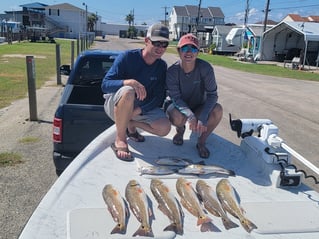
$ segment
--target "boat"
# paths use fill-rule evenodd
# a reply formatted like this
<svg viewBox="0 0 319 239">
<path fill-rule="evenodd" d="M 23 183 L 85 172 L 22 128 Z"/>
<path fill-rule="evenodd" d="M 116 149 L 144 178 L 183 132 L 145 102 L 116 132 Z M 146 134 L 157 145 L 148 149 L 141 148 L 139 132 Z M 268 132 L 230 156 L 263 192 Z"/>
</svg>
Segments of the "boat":
<svg viewBox="0 0 319 239">
<path fill-rule="evenodd" d="M 157 175 L 140 173 L 141 167 L 156 166 L 157 159 L 165 157 L 169 158 L 188 159 L 195 164 L 200 163 L 204 159 L 199 158 L 195 147 L 197 135 L 186 129 L 183 146 L 173 145 L 172 140 L 175 131 L 174 127 L 166 137 L 155 136 L 146 132 L 141 132 L 145 137 L 145 142 L 135 142 L 128 140 L 130 150 L 135 158 L 134 162 L 125 162 L 116 158 L 111 148 L 115 138 L 116 132 L 115 126 L 110 127 L 96 138 L 81 152 L 56 181 L 39 204 L 25 226 L 19 237 L 20 239 L 39 238 L 66 238 L 70 239 L 93 238 L 132 238 L 140 224 L 131 211 L 127 224 L 126 234 L 110 234 L 115 224 L 102 196 L 102 191 L 106 184 L 111 184 L 117 188 L 124 198 L 126 186 L 130 180 L 137 180 L 148 197 L 153 214 L 151 226 L 155 238 L 222 238 L 235 239 L 239 238 L 272 239 L 299 238 L 308 239 L 319 238 L 319 193 L 304 184 L 307 174 L 298 170 L 291 163 L 291 158 L 294 157 L 318 174 L 319 170 L 291 148 L 279 136 L 279 128 L 269 119 L 230 119 L 230 129 L 242 139 L 239 145 L 233 143 L 213 133 L 207 141 L 207 146 L 211 151 L 210 158 L 204 160 L 204 165 L 216 165 L 235 172 L 235 176 L 212 174 L 180 174 L 176 171 L 169 174 Z M 170 222 L 167 216 L 158 209 L 158 204 L 151 192 L 150 185 L 152 179 L 157 178 L 164 182 L 180 203 L 180 197 L 176 189 L 176 182 L 182 176 L 194 186 L 199 179 L 203 180 L 213 188 L 223 179 L 227 179 L 236 191 L 236 196 L 247 218 L 255 224 L 256 228 L 249 232 L 242 227 L 237 218 L 229 214 L 229 218 L 240 226 L 226 230 L 220 218 L 206 212 L 212 220 L 213 230 L 202 232 L 196 218 L 182 207 L 184 215 L 183 224 L 183 234 L 179 235 L 172 231 L 163 230 Z"/>
</svg>

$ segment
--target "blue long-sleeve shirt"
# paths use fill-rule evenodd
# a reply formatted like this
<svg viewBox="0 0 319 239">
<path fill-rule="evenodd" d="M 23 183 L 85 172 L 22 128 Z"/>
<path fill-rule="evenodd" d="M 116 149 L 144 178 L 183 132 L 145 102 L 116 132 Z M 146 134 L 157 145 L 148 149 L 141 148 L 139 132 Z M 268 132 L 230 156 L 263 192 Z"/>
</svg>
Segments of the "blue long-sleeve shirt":
<svg viewBox="0 0 319 239">
<path fill-rule="evenodd" d="M 142 109 L 142 114 L 156 107 L 161 107 L 163 103 L 165 96 L 165 85 L 167 65 L 165 61 L 161 59 L 157 59 L 153 64 L 149 65 L 145 62 L 142 56 L 142 49 L 136 49 L 134 50 L 129 50 L 122 53 L 116 58 L 112 66 L 105 76 L 103 80 L 101 85 L 103 93 L 107 94 L 114 93 L 123 86 L 123 81 L 126 79 L 134 79 L 143 84 L 147 93 L 146 97 L 143 101 L 137 100 L 138 106 Z"/>
</svg>

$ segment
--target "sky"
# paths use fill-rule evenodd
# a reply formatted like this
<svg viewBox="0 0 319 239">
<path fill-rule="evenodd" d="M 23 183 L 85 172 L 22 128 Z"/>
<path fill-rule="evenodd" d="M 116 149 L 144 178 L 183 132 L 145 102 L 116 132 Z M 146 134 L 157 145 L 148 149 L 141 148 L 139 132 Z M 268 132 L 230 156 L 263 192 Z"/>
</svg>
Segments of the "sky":
<svg viewBox="0 0 319 239">
<path fill-rule="evenodd" d="M 7 1 L 1 0 L 0 5 L 0 13 L 4 13 L 4 11 L 21 10 L 20 5 L 38 2 L 50 5 L 59 4 L 67 2 L 77 7 L 85 9 L 85 3 L 89 12 L 94 13 L 102 17 L 102 22 L 109 23 L 115 23 L 126 24 L 125 17 L 130 13 L 134 14 L 135 20 L 135 24 L 139 25 L 145 23 L 149 25 L 165 19 L 165 11 L 169 13 L 172 10 L 173 6 L 198 5 L 200 0 L 113 0 L 70 0 L 66 1 L 60 0 L 11 0 Z M 201 0 L 201 8 L 202 7 L 220 7 L 225 16 L 225 23 L 229 23 L 244 24 L 245 11 L 247 7 L 247 1 L 249 2 L 248 7 L 249 10 L 248 23 L 255 23 L 264 20 L 265 16 L 264 12 L 267 0 Z M 270 3 L 268 15 L 268 19 L 279 22 L 289 13 L 298 14 L 302 16 L 319 15 L 319 0 L 269 0 Z"/>
</svg>

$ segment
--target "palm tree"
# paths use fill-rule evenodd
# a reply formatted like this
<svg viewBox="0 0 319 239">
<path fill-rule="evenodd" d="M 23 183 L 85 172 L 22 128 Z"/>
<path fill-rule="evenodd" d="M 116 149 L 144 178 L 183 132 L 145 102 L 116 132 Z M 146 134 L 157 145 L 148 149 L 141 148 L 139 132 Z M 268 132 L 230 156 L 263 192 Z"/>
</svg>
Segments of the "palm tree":
<svg viewBox="0 0 319 239">
<path fill-rule="evenodd" d="M 125 19 L 125 21 L 127 21 L 129 25 L 129 28 L 131 26 L 134 21 L 134 15 L 131 13 L 127 15 Z"/>
<path fill-rule="evenodd" d="M 87 25 L 88 23 L 88 28 L 89 32 L 94 32 L 94 27 L 96 24 L 98 20 L 98 16 L 96 14 L 92 13 L 88 18 L 88 22 Z"/>
</svg>

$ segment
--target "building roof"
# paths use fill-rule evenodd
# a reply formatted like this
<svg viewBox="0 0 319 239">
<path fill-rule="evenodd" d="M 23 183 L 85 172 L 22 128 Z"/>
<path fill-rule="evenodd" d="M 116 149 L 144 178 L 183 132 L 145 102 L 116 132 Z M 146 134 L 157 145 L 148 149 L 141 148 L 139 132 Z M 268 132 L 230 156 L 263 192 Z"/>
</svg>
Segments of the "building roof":
<svg viewBox="0 0 319 239">
<path fill-rule="evenodd" d="M 187 5 L 183 6 L 174 6 L 173 8 L 175 11 L 177 16 L 186 16 L 197 17 L 198 15 L 198 6 L 192 5 Z M 207 8 L 201 8 L 200 11 L 200 16 L 204 18 L 224 18 L 224 15 L 220 7 L 209 7 Z"/>
<path fill-rule="evenodd" d="M 21 7 L 31 9 L 44 10 L 46 6 L 49 6 L 46 4 L 41 3 L 37 2 L 33 2 L 35 3 L 24 4 L 22 5 L 18 5 Z"/>
<path fill-rule="evenodd" d="M 319 16 L 313 16 L 303 17 L 297 14 L 289 14 L 282 20 L 284 21 L 289 19 L 290 20 L 297 22 L 319 22 Z"/>
<path fill-rule="evenodd" d="M 208 7 L 208 9 L 213 17 L 223 18 L 225 17 L 220 7 Z"/>
<path fill-rule="evenodd" d="M 300 34 L 304 35 L 305 42 L 306 41 L 319 41 L 319 23 L 313 22 L 308 22 L 300 21 L 296 22 L 288 21 L 283 21 L 278 24 L 272 28 L 266 31 L 264 35 L 266 36 L 267 35 L 274 31 L 280 31 L 286 28 L 289 28 L 294 31 Z"/>
<path fill-rule="evenodd" d="M 59 4 L 47 6 L 47 8 L 54 9 L 72 10 L 84 10 L 68 3 L 61 3 L 63 4 Z"/>
<path fill-rule="evenodd" d="M 218 32 L 219 35 L 227 35 L 233 27 L 233 26 L 220 25 L 216 25 L 215 27 L 214 25 L 214 32 Z"/>
</svg>

